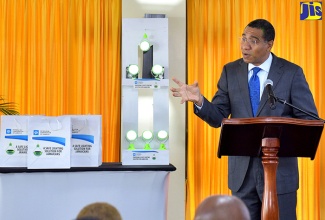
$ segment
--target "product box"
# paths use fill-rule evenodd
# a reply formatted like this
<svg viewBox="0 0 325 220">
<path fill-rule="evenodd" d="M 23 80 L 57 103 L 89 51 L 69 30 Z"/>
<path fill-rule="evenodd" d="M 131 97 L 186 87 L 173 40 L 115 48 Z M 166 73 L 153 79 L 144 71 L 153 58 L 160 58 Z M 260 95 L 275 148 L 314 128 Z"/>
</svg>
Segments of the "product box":
<svg viewBox="0 0 325 220">
<path fill-rule="evenodd" d="M 70 168 L 71 128 L 71 116 L 60 116 L 56 117 L 52 116 L 30 116 L 28 124 L 28 143 L 27 166 L 28 169 L 35 169 L 58 168 Z"/>
<path fill-rule="evenodd" d="M 71 118 L 72 128 L 71 133 L 72 131 L 71 144 L 71 167 L 99 167 L 102 163 L 102 119 L 101 115 L 72 115 Z"/>
<path fill-rule="evenodd" d="M 27 167 L 27 161 L 28 139 L 28 120 L 29 116 L 9 115 L 1 115 L 1 128 L 0 151 L 0 167 Z"/>
</svg>

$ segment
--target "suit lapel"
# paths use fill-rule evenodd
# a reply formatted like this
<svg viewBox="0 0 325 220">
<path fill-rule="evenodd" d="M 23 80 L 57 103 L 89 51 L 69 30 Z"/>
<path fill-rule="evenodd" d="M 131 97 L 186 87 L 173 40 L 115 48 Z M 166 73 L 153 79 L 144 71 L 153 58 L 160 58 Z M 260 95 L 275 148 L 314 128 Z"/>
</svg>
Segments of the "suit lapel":
<svg viewBox="0 0 325 220">
<path fill-rule="evenodd" d="M 242 59 L 241 61 L 240 59 L 238 68 L 236 72 L 237 72 L 238 82 L 239 80 L 239 85 L 241 93 L 242 99 L 244 102 L 244 104 L 248 113 L 249 117 L 253 117 L 252 109 L 250 101 L 249 91 L 248 86 L 248 64 L 244 62 L 243 61 Z"/>
<path fill-rule="evenodd" d="M 283 65 L 280 59 L 272 53 L 273 57 L 273 58 L 269 73 L 267 78 L 273 81 L 273 90 L 275 89 L 282 75 L 282 71 L 280 69 Z M 264 90 L 262 95 L 259 107 L 257 111 L 257 117 L 268 101 L 268 95 L 266 91 L 267 90 Z M 268 107 L 268 106 L 269 105 L 265 106 Z"/>
</svg>

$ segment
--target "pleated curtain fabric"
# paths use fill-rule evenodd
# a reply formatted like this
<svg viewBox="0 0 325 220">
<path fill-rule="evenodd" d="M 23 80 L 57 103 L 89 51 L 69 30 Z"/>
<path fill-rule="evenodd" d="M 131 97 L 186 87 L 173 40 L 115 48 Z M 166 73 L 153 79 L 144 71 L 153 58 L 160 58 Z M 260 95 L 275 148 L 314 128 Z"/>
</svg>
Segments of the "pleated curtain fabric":
<svg viewBox="0 0 325 220">
<path fill-rule="evenodd" d="M 300 20 L 301 1 L 291 0 L 275 0 L 269 1 L 257 0 L 186 0 L 187 12 L 187 81 L 190 85 L 195 81 L 199 82 L 201 92 L 208 100 L 212 100 L 217 89 L 216 85 L 225 64 L 241 58 L 240 42 L 238 39 L 249 22 L 258 18 L 268 19 L 274 26 L 276 33 L 274 44 L 272 51 L 276 56 L 281 57 L 299 65 L 303 68 L 308 83 L 313 94 L 320 117 L 325 117 L 325 101 L 324 56 L 325 46 L 324 42 L 325 36 L 324 20 Z M 215 194 L 231 194 L 228 188 L 228 157 L 216 158 L 221 129 L 213 128 L 204 122 L 193 113 L 193 105 L 187 105 L 187 135 L 186 150 L 187 154 L 186 193 L 186 220 L 193 220 L 196 207 L 208 196 Z M 303 158 L 298 158 L 300 180 L 297 195 L 297 220 L 316 220 L 325 219 L 325 191 L 325 178 L 323 174 L 325 167 L 325 138 L 321 138 L 315 159 Z M 251 10 L 253 5 L 255 10 Z"/>
<path fill-rule="evenodd" d="M 39 0 L 18 1 L 8 0 L 0 0 L 0 95 L 10 102 L 16 102 L 21 115 L 50 115 L 54 116 L 68 114 L 102 114 L 103 133 L 102 140 L 104 162 L 115 162 L 120 160 L 120 103 L 121 97 L 120 50 L 121 44 L 120 40 L 122 19 L 121 0 L 71 0 L 67 1 Z"/>
</svg>

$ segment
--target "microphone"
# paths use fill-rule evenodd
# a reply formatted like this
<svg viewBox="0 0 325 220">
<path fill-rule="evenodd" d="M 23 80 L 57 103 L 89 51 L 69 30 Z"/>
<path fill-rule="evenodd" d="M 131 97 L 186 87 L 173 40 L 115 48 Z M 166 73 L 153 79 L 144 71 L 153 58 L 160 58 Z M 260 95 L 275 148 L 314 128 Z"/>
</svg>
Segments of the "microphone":
<svg viewBox="0 0 325 220">
<path fill-rule="evenodd" d="M 267 91 L 268 95 L 269 104 L 271 109 L 273 110 L 276 108 L 275 101 L 276 103 L 276 98 L 273 92 L 272 85 L 273 87 L 273 81 L 269 79 L 268 78 L 265 82 L 265 87 Z"/>
<path fill-rule="evenodd" d="M 273 92 L 272 85 L 273 87 L 273 81 L 269 79 L 267 79 L 264 84 L 264 86 L 266 89 L 267 90 L 270 107 L 273 111 L 276 108 L 275 103 L 276 102 L 278 101 L 279 102 L 282 104 L 289 106 L 292 108 L 297 110 L 301 112 L 318 120 L 320 120 L 324 122 L 325 124 L 325 120 L 324 120 L 313 114 L 305 111 L 305 110 L 299 108 L 289 103 L 285 100 L 275 96 Z"/>
</svg>

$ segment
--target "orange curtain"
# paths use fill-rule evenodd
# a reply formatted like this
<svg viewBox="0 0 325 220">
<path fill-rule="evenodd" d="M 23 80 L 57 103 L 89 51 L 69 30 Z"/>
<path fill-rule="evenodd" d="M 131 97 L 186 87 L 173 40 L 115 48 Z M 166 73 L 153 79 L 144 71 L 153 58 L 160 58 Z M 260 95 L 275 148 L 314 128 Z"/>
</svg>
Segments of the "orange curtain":
<svg viewBox="0 0 325 220">
<path fill-rule="evenodd" d="M 121 0 L 22 0 L 0 0 L 0 94 L 8 101 L 17 103 L 20 114 L 40 114 L 52 116 L 67 114 L 102 114 L 103 136 L 103 161 L 108 162 L 119 161 L 120 143 L 120 45 L 121 19 Z"/>
<path fill-rule="evenodd" d="M 325 36 L 322 26 L 322 20 L 300 21 L 300 1 L 294 0 L 275 0 L 271 1 L 259 0 L 187 0 L 187 40 L 188 44 L 187 61 L 188 74 L 187 79 L 188 83 L 198 80 L 202 94 L 210 100 L 216 91 L 216 86 L 224 64 L 237 59 L 241 57 L 240 48 L 238 39 L 247 24 L 254 19 L 261 18 L 267 19 L 274 25 L 276 32 L 275 43 L 272 51 L 278 56 L 294 62 L 303 68 L 316 102 L 320 117 L 325 118 L 325 101 L 322 102 L 325 91 L 325 80 L 322 75 L 324 62 L 323 55 L 324 47 L 323 40 Z M 193 220 L 195 209 L 199 203 L 208 196 L 214 194 L 230 194 L 227 184 L 227 156 L 218 159 L 216 155 L 220 133 L 220 129 L 215 129 L 209 126 L 193 114 L 193 105 L 188 104 L 188 134 L 187 177 L 186 219 Z M 325 218 L 325 201 L 323 197 L 325 188 L 324 170 L 325 166 L 325 140 L 322 136 L 315 160 L 304 158 L 299 158 L 300 180 L 300 187 L 298 194 L 297 215 L 299 219 L 317 220 Z"/>
</svg>

